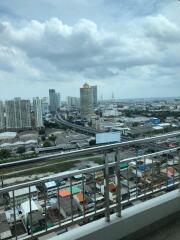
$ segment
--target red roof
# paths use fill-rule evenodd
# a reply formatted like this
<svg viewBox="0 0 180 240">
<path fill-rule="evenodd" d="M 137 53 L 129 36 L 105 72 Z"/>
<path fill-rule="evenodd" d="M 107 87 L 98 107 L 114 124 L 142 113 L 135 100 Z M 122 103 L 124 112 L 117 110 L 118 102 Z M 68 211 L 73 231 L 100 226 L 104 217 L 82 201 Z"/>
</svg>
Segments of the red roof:
<svg viewBox="0 0 180 240">
<path fill-rule="evenodd" d="M 86 200 L 84 196 L 83 197 L 83 192 L 82 194 L 81 192 L 76 195 L 76 196 L 80 203 L 85 201 Z"/>
<path fill-rule="evenodd" d="M 59 191 L 59 196 L 62 197 L 68 197 L 72 194 L 70 192 L 65 189 Z"/>
<path fill-rule="evenodd" d="M 109 184 L 109 190 L 110 192 L 114 192 L 116 189 L 116 185 L 112 182 L 110 183 Z"/>
<path fill-rule="evenodd" d="M 168 177 L 174 176 L 172 175 L 175 174 L 175 169 L 173 167 L 169 167 L 167 168 L 168 172 Z"/>
</svg>

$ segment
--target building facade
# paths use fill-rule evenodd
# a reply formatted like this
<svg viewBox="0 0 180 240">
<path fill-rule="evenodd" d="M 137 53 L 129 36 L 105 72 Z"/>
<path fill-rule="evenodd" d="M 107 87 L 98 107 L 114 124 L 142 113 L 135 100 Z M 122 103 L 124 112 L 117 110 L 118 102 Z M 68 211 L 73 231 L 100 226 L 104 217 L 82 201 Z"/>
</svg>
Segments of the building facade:
<svg viewBox="0 0 180 240">
<path fill-rule="evenodd" d="M 56 93 L 56 109 L 60 109 L 61 105 L 60 93 L 58 93 L 60 92 Z"/>
<path fill-rule="evenodd" d="M 91 87 L 86 82 L 80 89 L 80 106 L 81 114 L 83 118 L 89 118 L 93 113 L 93 92 Z"/>
<path fill-rule="evenodd" d="M 92 90 L 93 94 L 92 92 L 93 96 L 93 107 L 96 108 L 97 106 L 98 97 L 97 96 L 97 86 L 95 85 L 96 86 L 91 86 Z"/>
<path fill-rule="evenodd" d="M 4 105 L 2 101 L 0 101 L 0 131 L 3 130 L 4 130 L 5 126 L 4 110 Z"/>
<path fill-rule="evenodd" d="M 76 97 L 74 97 L 68 96 L 67 99 L 68 108 L 71 109 L 73 108 L 78 109 L 80 106 L 80 99 Z"/>
<path fill-rule="evenodd" d="M 41 99 L 37 97 L 38 98 L 34 98 L 33 101 L 34 116 L 35 120 L 35 127 L 38 128 L 42 128 L 44 126 L 43 122 L 43 118 L 42 105 L 42 101 Z"/>
<path fill-rule="evenodd" d="M 14 98 L 16 99 L 12 100 L 5 101 L 5 105 L 6 121 L 6 129 L 30 129 L 32 128 L 31 119 L 31 109 L 30 100 L 22 100 L 19 98 Z"/>
<path fill-rule="evenodd" d="M 49 89 L 49 109 L 51 113 L 55 113 L 57 109 L 61 108 L 60 107 L 60 93 L 56 93 L 55 89 Z"/>
<path fill-rule="evenodd" d="M 48 98 L 47 97 L 43 97 L 42 100 L 42 114 L 45 115 L 49 113 L 49 105 Z"/>
</svg>

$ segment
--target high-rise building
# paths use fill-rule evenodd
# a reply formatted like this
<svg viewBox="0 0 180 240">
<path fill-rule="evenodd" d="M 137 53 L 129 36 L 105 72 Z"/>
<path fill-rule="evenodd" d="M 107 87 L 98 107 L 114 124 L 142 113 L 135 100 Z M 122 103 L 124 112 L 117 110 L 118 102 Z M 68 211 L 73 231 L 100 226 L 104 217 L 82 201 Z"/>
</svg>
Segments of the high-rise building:
<svg viewBox="0 0 180 240">
<path fill-rule="evenodd" d="M 31 110 L 30 101 L 28 100 L 21 100 L 20 98 L 16 98 L 13 100 L 9 100 L 5 102 L 6 123 L 6 128 L 9 129 L 29 129 L 32 127 L 31 122 L 31 115 L 30 108 Z"/>
<path fill-rule="evenodd" d="M 36 128 L 40 128 L 44 126 L 43 121 L 42 105 L 42 100 L 37 97 L 38 98 L 34 98 L 33 101 L 34 116 L 35 118 L 35 126 Z"/>
<path fill-rule="evenodd" d="M 67 99 L 68 108 L 71 109 L 73 108 L 78 109 L 80 106 L 80 99 L 76 97 L 74 97 L 68 96 Z"/>
<path fill-rule="evenodd" d="M 86 83 L 80 88 L 80 105 L 81 113 L 82 117 L 88 118 L 93 112 L 93 92 L 91 87 Z"/>
<path fill-rule="evenodd" d="M 60 92 L 56 93 L 56 109 L 60 109 L 61 105 L 60 97 L 60 93 L 58 93 Z"/>
<path fill-rule="evenodd" d="M 5 126 L 4 110 L 4 106 L 2 101 L 0 101 L 0 131 L 3 130 L 4 130 Z"/>
<path fill-rule="evenodd" d="M 42 100 L 42 114 L 45 115 L 49 113 L 49 107 L 48 98 L 47 97 L 43 97 Z"/>
<path fill-rule="evenodd" d="M 55 113 L 58 108 L 59 110 L 60 106 L 60 93 L 56 93 L 55 89 L 49 89 L 49 104 L 50 112 Z"/>
<path fill-rule="evenodd" d="M 21 114 L 22 128 L 24 129 L 28 129 L 32 127 L 31 120 L 31 105 L 30 100 L 20 100 L 20 110 Z"/>
<path fill-rule="evenodd" d="M 5 101 L 5 106 L 6 122 L 6 128 L 9 129 L 17 128 L 16 118 L 15 109 L 15 101 L 13 100 L 7 100 L 9 101 Z"/>
<path fill-rule="evenodd" d="M 50 112 L 55 112 L 56 110 L 56 94 L 55 89 L 49 89 L 49 104 Z"/>
<path fill-rule="evenodd" d="M 91 86 L 93 94 L 93 107 L 96 108 L 97 106 L 97 86 L 95 85 L 96 86 Z"/>
</svg>

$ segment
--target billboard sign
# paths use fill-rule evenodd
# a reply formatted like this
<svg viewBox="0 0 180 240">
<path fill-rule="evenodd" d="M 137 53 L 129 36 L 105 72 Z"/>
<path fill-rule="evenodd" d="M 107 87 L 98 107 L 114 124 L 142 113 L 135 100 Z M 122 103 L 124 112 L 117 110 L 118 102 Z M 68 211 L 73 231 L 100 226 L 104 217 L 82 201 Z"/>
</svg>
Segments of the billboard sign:
<svg viewBox="0 0 180 240">
<path fill-rule="evenodd" d="M 112 132 L 98 133 L 96 135 L 96 144 L 112 143 L 115 142 L 121 142 L 121 133 L 117 131 L 116 132 Z"/>
</svg>

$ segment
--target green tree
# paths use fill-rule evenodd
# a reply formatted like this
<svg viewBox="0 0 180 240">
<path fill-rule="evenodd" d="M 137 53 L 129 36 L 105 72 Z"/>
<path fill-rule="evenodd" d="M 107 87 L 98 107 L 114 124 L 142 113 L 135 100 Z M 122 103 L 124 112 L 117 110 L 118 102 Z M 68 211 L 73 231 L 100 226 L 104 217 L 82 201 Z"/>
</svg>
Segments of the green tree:
<svg viewBox="0 0 180 240">
<path fill-rule="evenodd" d="M 5 149 L 1 149 L 0 152 L 0 159 L 7 158 L 8 158 L 12 155 L 11 154 L 10 150 Z"/>
<path fill-rule="evenodd" d="M 49 141 L 45 141 L 43 144 L 43 147 L 51 147 L 51 143 Z"/>
<path fill-rule="evenodd" d="M 45 135 L 42 135 L 41 138 L 42 141 L 45 141 L 46 139 Z"/>
<path fill-rule="evenodd" d="M 39 135 L 44 135 L 45 134 L 45 130 L 46 129 L 42 128 L 40 129 L 39 130 Z"/>
<path fill-rule="evenodd" d="M 21 147 L 18 147 L 16 152 L 19 154 L 23 154 L 25 151 L 26 150 L 24 146 L 19 146 Z"/>
<path fill-rule="evenodd" d="M 90 146 L 95 145 L 96 145 L 96 140 L 95 139 L 91 139 L 89 142 L 89 144 Z"/>
<path fill-rule="evenodd" d="M 48 138 L 48 140 L 54 142 L 54 145 L 57 137 L 53 134 L 51 134 Z"/>
<path fill-rule="evenodd" d="M 31 148 L 31 151 L 35 151 L 35 147 L 33 145 Z"/>
</svg>

